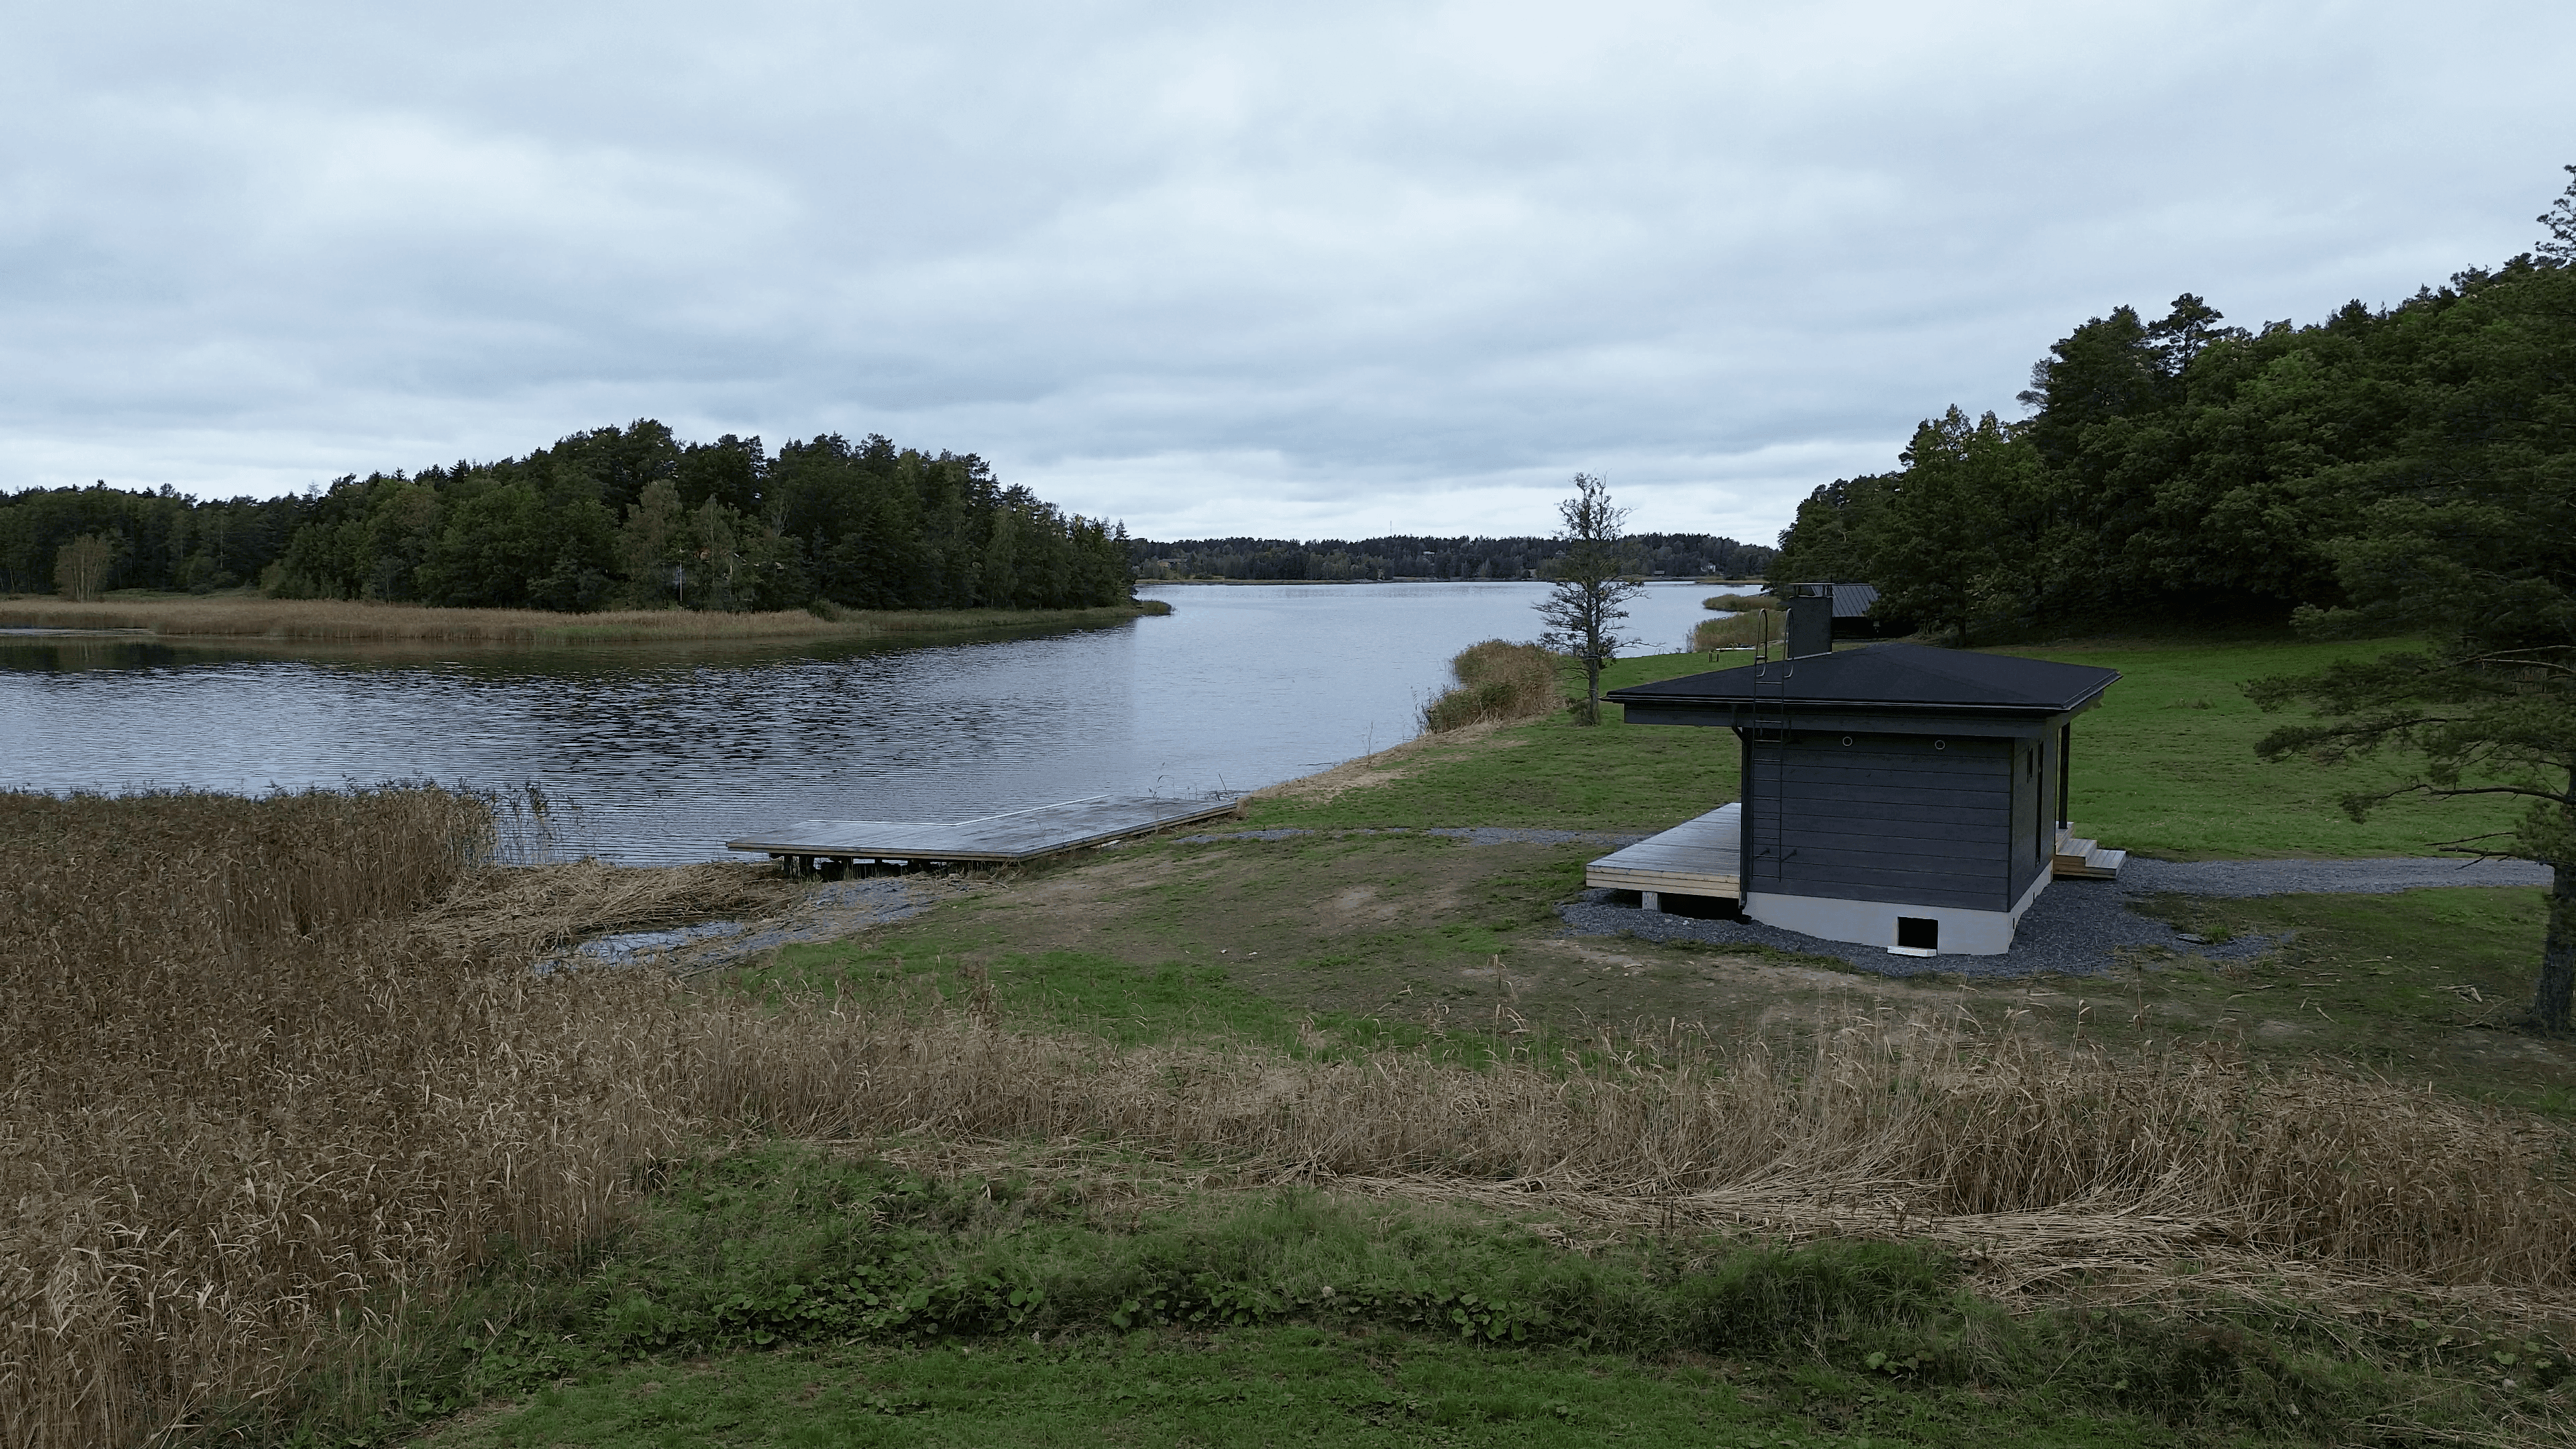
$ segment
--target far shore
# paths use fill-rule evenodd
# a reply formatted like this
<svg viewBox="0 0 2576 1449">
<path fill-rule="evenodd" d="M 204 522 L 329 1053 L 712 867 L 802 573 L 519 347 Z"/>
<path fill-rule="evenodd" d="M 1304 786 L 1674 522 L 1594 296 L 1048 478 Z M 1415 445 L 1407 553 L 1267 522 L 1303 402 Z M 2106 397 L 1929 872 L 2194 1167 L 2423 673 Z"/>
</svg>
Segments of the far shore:
<svg viewBox="0 0 2576 1449">
<path fill-rule="evenodd" d="M 1084 609 L 1003 609 L 724 613 L 667 609 L 574 614 L 532 610 L 450 608 L 354 601 L 286 600 L 236 594 L 211 596 L 148 596 L 73 602 L 43 595 L 0 598 L 0 631 L 33 631 L 19 637 L 111 637 L 200 642 L 354 644 L 426 643 L 532 647 L 628 643 L 712 643 L 910 637 L 1038 628 L 1097 627 L 1170 610 L 1151 599 Z"/>
</svg>

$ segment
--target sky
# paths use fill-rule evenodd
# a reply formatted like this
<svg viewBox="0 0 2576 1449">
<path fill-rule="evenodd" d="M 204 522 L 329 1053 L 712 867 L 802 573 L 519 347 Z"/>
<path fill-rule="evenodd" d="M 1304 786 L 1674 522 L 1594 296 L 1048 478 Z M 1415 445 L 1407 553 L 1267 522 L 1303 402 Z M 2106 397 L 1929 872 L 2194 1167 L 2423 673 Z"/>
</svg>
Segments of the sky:
<svg viewBox="0 0 2576 1449">
<path fill-rule="evenodd" d="M 688 438 L 887 434 L 902 445 L 983 454 L 1004 481 L 1146 537 L 1545 533 L 1575 471 L 1605 475 L 1634 528 L 1771 540 L 1813 486 L 1891 466 L 1917 421 L 1953 404 L 2015 416 L 2031 363 L 2084 318 L 2196 291 L 2239 324 L 2316 319 L 2351 298 L 2376 306 L 2532 247 L 2576 147 L 2565 91 L 2576 5 L 2227 3 L 1291 4 L 444 3 L 434 6 L 0 2 L 0 491 L 105 482 L 208 496 L 273 495 L 364 472 L 520 454 L 573 431 L 656 416 Z"/>
</svg>

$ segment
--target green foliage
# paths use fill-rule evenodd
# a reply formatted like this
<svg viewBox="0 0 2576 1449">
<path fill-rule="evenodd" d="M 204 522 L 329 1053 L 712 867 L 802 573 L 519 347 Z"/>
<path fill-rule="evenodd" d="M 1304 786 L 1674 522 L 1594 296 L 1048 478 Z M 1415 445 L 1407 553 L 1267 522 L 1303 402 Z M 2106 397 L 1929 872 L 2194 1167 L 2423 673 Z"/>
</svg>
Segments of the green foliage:
<svg viewBox="0 0 2576 1449">
<path fill-rule="evenodd" d="M 1822 485 L 1800 506 L 1770 579 L 1862 578 L 1882 587 L 1881 614 L 1950 630 L 2056 630 L 2138 619 L 2282 619 L 2301 604 L 2331 609 L 2357 598 L 2352 551 L 2364 537 L 2392 538 L 2425 521 L 2428 490 L 2437 515 L 2524 555 L 2566 533 L 2544 509 L 2467 518 L 2438 495 L 2487 485 L 2498 502 L 2532 497 L 2515 479 L 2565 465 L 2572 380 L 2563 356 L 2576 303 L 2576 268 L 2522 257 L 2493 272 L 2470 270 L 2381 312 L 2353 303 L 2316 325 L 2234 329 L 2200 297 L 2185 293 L 2155 322 L 2124 306 L 2075 328 L 2034 369 L 2025 421 L 1969 420 L 1955 408 L 1919 428 L 1897 471 Z"/>
<path fill-rule="evenodd" d="M 869 1421 L 936 1414 L 956 1431 L 1027 1399 L 1071 1364 L 1154 1355 L 1155 1373 L 1111 1376 L 1073 1411 L 1095 1426 L 1187 1405 L 1218 1435 L 1304 1402 L 1347 1431 L 1409 1426 L 1416 1435 L 1502 1421 L 1522 1433 L 1576 1425 L 1704 1444 L 1709 1422 L 1966 1445 L 2089 1423 L 2110 1443 L 2253 1437 L 2342 1442 L 2368 1423 L 2417 1422 L 2445 1437 L 2565 1377 L 2563 1346 L 2426 1320 L 2325 1321 L 2275 1303 L 2212 1298 L 2193 1316 L 2051 1309 L 2013 1314 L 1966 1291 L 1947 1257 L 1906 1243 L 1826 1240 L 1795 1248 L 1728 1238 L 1651 1238 L 1573 1251 L 1513 1221 L 1367 1206 L 1300 1191 L 1246 1193 L 1134 1213 L 1123 1194 L 1093 1202 L 1091 1178 L 935 1177 L 776 1144 L 755 1151 L 656 1164 L 630 1228 L 588 1260 L 547 1264 L 505 1259 L 488 1289 L 409 1336 L 401 1360 L 365 1370 L 394 1394 L 391 1407 L 313 1392 L 246 1409 L 209 1429 L 344 1442 L 499 1396 L 522 1399 L 518 1413 L 467 1432 L 561 1436 L 572 1405 L 590 1404 L 584 1443 L 742 1417 L 734 1386 L 787 1367 L 801 1408 L 844 1376 L 814 1364 L 864 1365 L 830 1411 Z M 1274 1397 L 1318 1373 L 1276 1374 L 1286 1349 L 1366 1354 L 1371 1383 Z M 982 1360 L 992 1365 L 970 1396 L 918 1378 Z M 1398 1361 L 1443 1365 L 1431 1379 L 1398 1377 Z"/>
<path fill-rule="evenodd" d="M 578 611 L 667 605 L 720 610 L 778 610 L 820 602 L 867 609 L 1096 607 L 1126 600 L 1130 586 L 1123 529 L 1063 513 L 1019 487 L 1001 487 L 980 457 L 904 450 L 874 435 L 855 446 L 833 434 L 785 446 L 773 460 L 757 438 L 686 444 L 650 419 L 573 435 L 521 458 L 338 479 L 327 489 L 267 502 L 200 503 L 171 493 L 132 494 L 100 487 L 0 496 L 0 591 L 46 589 L 59 548 L 81 534 L 104 534 L 115 554 L 105 586 L 210 589 L 259 580 L 276 596 Z"/>
<path fill-rule="evenodd" d="M 1556 538 L 1398 535 L 1356 540 L 1292 540 L 1243 537 L 1170 541 L 1129 540 L 1129 553 L 1137 578 L 1339 582 L 1416 578 L 1446 580 L 1523 580 L 1538 577 L 1565 549 Z M 1775 550 L 1725 537 L 1691 533 L 1644 533 L 1628 536 L 1636 571 L 1658 577 L 1713 575 L 1730 580 L 1761 574 Z"/>
<path fill-rule="evenodd" d="M 1536 606 L 1546 629 L 1539 641 L 1547 650 L 1570 658 L 1583 669 L 1587 685 L 1577 718 L 1586 726 L 1600 722 L 1601 669 L 1634 642 L 1620 626 L 1629 617 L 1624 605 L 1644 588 L 1629 576 L 1636 564 L 1622 536 L 1628 510 L 1612 504 L 1605 479 L 1579 473 L 1574 476 L 1575 493 L 1558 504 L 1562 525 L 1557 535 L 1564 551 L 1545 570 L 1554 585 L 1548 597 Z"/>
<path fill-rule="evenodd" d="M 56 587 L 55 567 L 62 547 L 85 535 L 96 535 L 108 545 L 102 588 L 205 592 L 253 582 L 275 561 L 303 513 L 303 499 L 196 501 L 165 487 L 157 492 L 127 492 L 100 484 L 84 489 L 32 489 L 0 496 L 0 593 L 40 593 Z"/>
</svg>

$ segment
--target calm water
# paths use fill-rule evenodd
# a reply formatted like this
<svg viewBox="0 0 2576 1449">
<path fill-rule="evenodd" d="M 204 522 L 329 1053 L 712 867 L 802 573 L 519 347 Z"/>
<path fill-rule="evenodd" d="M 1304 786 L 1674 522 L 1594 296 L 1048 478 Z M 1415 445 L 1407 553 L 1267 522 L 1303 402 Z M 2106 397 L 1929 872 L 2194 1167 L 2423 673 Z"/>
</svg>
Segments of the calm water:
<svg viewBox="0 0 2576 1449">
<path fill-rule="evenodd" d="M 183 786 L 237 791 L 424 778 L 490 788 L 534 785 L 579 807 L 574 847 L 631 862 L 725 858 L 721 843 L 765 823 L 803 818 L 958 819 L 1106 792 L 1242 790 L 1309 773 L 1412 735 L 1419 706 L 1446 685 L 1446 659 L 1481 638 L 1532 638 L 1543 584 L 1155 587 L 1176 612 L 1105 629 L 911 648 L 799 647 L 761 652 L 625 646 L 545 653 L 462 653 L 436 646 L 316 657 L 93 640 L 0 639 L 0 785 L 61 791 Z M 1631 627 L 1651 653 L 1681 648 L 1708 586 L 1656 585 L 1632 609 Z"/>
</svg>

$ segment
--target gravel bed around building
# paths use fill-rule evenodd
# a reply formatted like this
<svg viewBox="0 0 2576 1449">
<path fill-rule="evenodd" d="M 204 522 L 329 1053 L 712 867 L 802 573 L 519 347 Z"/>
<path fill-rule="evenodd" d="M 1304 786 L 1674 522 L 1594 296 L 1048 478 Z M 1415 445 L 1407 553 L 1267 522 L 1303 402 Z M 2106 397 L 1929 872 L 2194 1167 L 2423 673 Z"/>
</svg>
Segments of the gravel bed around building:
<svg viewBox="0 0 2576 1449">
<path fill-rule="evenodd" d="M 1861 970 L 1899 978 L 1934 973 L 1966 977 L 2013 977 L 2052 974 L 2102 974 L 2120 965 L 2116 952 L 2124 948 L 2158 948 L 2222 961 L 2261 955 L 2278 944 L 2272 937 L 2248 936 L 2221 943 L 2203 942 L 2127 909 L 2118 886 L 2108 882 L 2062 881 L 2053 883 L 2024 915 L 2010 951 L 1999 955 L 1898 956 L 1881 949 L 1825 940 L 1749 921 L 1708 920 L 1647 911 L 1633 904 L 1634 893 L 1593 889 L 1558 911 L 1577 935 L 1629 934 L 1651 941 L 1694 941 L 1717 946 L 1756 946 L 1841 960 Z"/>
<path fill-rule="evenodd" d="M 1654 941 L 1690 940 L 1715 945 L 1752 945 L 1840 959 L 1862 970 L 1899 977 L 1936 973 L 1969 977 L 2012 977 L 2048 974 L 2099 974 L 2115 968 L 2122 948 L 2155 948 L 2211 960 L 2245 959 L 2277 946 L 2277 938 L 2250 935 L 2221 943 L 2205 942 L 2127 908 L 2132 900 L 2164 894 L 2234 897 L 2313 893 L 2389 894 L 2415 889 L 2472 886 L 2546 886 L 2549 868 L 2529 862 L 2402 858 L 2397 859 L 2171 862 L 2131 859 L 2116 883 L 2078 880 L 2054 881 L 2023 916 L 2010 951 L 1996 956 L 1945 955 L 1929 958 L 1898 956 L 1879 949 L 1819 939 L 1748 921 L 1704 920 L 1642 910 L 1631 893 L 1593 890 L 1558 911 L 1578 935 L 1628 934 Z"/>
</svg>

